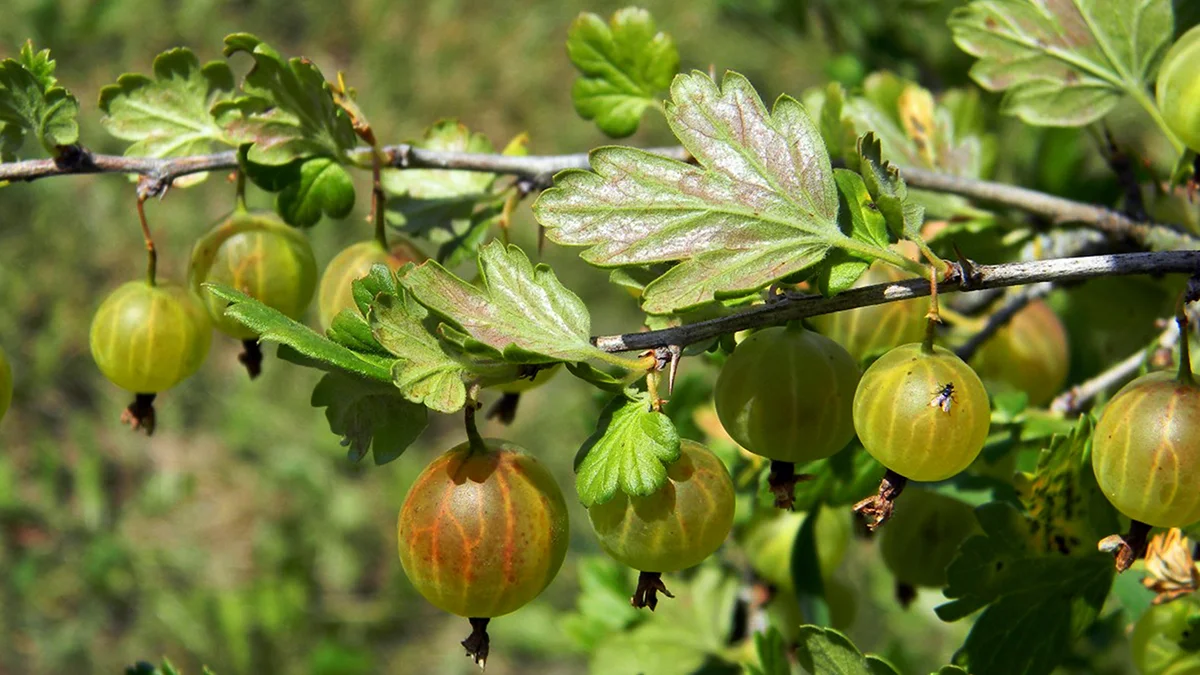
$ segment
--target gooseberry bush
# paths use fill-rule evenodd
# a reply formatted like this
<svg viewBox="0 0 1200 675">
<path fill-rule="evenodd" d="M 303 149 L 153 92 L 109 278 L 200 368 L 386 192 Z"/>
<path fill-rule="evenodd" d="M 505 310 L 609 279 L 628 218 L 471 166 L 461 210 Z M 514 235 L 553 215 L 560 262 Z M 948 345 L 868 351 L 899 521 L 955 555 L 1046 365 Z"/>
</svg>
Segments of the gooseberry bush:
<svg viewBox="0 0 1200 675">
<path fill-rule="evenodd" d="M 616 140 L 664 120 L 679 146 L 647 149 L 613 143 L 582 154 L 530 155 L 537 133 L 496 145 L 454 120 L 435 121 L 415 143 L 383 144 L 346 79 L 243 33 L 226 37 L 223 60 L 203 62 L 186 46 L 160 53 L 146 74 L 124 74 L 99 95 L 105 131 L 130 144 L 122 157 L 91 153 L 75 119 L 81 104 L 55 76 L 55 61 L 29 44 L 0 64 L 0 178 L 9 182 L 96 172 L 136 176 L 131 204 L 146 250 L 146 272 L 114 289 L 98 289 L 89 345 L 98 371 L 134 398 L 122 419 L 152 434 L 155 399 L 203 367 L 215 329 L 242 344 L 250 377 L 262 368 L 261 344 L 276 344 L 278 360 L 323 372 L 311 396 L 354 463 L 370 455 L 383 472 L 424 432 L 432 414 L 461 416 L 464 441 L 428 464 L 397 507 L 397 567 L 432 605 L 470 621 L 466 653 L 483 666 L 492 647 L 487 625 L 531 602 L 557 577 L 571 541 L 568 500 L 586 507 L 589 522 L 573 525 L 611 560 L 583 559 L 579 608 L 565 622 L 598 673 L 681 673 L 738 668 L 750 673 L 908 673 L 903 648 L 874 626 L 855 631 L 859 593 L 841 574 L 847 560 L 872 560 L 907 611 L 969 626 L 939 672 L 990 675 L 1098 672 L 1121 653 L 1145 673 L 1190 672 L 1197 660 L 1200 580 L 1188 538 L 1200 516 L 1200 394 L 1191 369 L 1192 303 L 1200 297 L 1200 28 L 1170 0 L 973 0 L 897 9 L 886 3 L 815 2 L 827 37 L 844 47 L 826 84 L 765 99 L 746 75 L 683 69 L 674 40 L 641 8 L 582 15 L 565 31 L 576 113 Z M 528 448 L 480 434 L 477 412 L 494 395 L 497 430 L 521 412 L 516 402 L 552 377 L 574 379 L 603 398 L 591 437 Z M 231 192 L 228 214 L 195 244 L 183 276 L 161 275 L 147 205 L 173 188 Z M 542 245 L 569 248 L 637 301 L 645 322 L 620 335 L 594 335 L 589 307 L 539 258 Z M 347 217 L 358 199 L 354 175 L 370 176 L 370 231 L 318 270 L 307 229 Z M 889 22 L 926 21 L 947 46 L 902 44 L 882 59 Z M 815 28 L 767 5 L 731 3 L 736 20 L 800 32 Z M 1107 203 L 1076 201 L 1085 160 L 1102 163 Z M 576 484 L 563 492 L 543 462 L 573 456 Z M 532 214 L 540 246 L 526 251 L 508 238 Z M 11 366 L 0 350 L 0 417 L 13 399 Z M 848 633 L 887 653 L 866 656 Z M 868 22 L 858 4 L 889 7 Z M 204 177 L 232 173 L 231 188 Z"/>
</svg>

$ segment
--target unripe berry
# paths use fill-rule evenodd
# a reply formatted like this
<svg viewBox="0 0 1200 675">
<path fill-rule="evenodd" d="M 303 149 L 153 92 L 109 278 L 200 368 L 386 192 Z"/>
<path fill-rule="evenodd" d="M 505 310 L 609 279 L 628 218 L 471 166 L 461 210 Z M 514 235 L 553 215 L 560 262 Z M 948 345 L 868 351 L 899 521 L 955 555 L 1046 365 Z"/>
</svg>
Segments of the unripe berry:
<svg viewBox="0 0 1200 675">
<path fill-rule="evenodd" d="M 323 329 L 328 329 L 340 311 L 355 307 L 352 290 L 352 282 L 366 276 L 374 264 L 385 264 L 394 271 L 409 262 L 422 263 L 428 258 L 407 239 L 397 239 L 387 251 L 377 240 L 362 241 L 351 245 L 337 254 L 326 267 L 321 277 L 318 293 L 319 322 Z"/>
<path fill-rule="evenodd" d="M 224 314 L 227 302 L 203 290 L 202 284 L 208 282 L 229 286 L 248 295 L 294 319 L 300 319 L 311 301 L 316 285 L 317 269 L 311 246 L 303 232 L 289 226 L 272 213 L 237 210 L 198 241 L 193 250 L 189 280 L 198 297 L 203 299 L 215 326 L 223 333 L 239 340 L 249 340 L 257 337 L 253 331 Z"/>
<path fill-rule="evenodd" d="M 134 393 L 149 394 L 167 390 L 193 374 L 200 366 L 207 355 L 211 340 L 211 325 L 204 310 L 187 290 L 180 286 L 161 282 L 152 287 L 144 281 L 133 281 L 122 285 L 105 298 L 93 318 L 89 340 L 92 355 L 102 373 L 117 386 Z"/>
</svg>

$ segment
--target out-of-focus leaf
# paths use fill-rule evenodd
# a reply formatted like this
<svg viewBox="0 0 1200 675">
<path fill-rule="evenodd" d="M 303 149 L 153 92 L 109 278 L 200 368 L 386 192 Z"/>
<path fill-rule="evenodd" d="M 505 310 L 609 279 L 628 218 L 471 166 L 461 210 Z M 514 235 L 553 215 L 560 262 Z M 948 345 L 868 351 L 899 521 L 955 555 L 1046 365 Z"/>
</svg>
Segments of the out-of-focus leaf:
<svg viewBox="0 0 1200 675">
<path fill-rule="evenodd" d="M 798 639 L 797 658 L 803 671 L 811 675 L 900 675 L 892 666 L 878 657 L 865 655 L 843 634 L 833 629 L 808 625 L 801 627 Z"/>
<path fill-rule="evenodd" d="M 453 221 L 469 218 L 477 205 L 497 198 L 490 191 L 496 175 L 484 172 L 422 169 L 388 169 L 382 172 L 381 183 L 390 196 L 388 202 L 388 219 L 391 224 L 413 234 L 427 237 L 433 229 L 453 230 Z M 427 129 L 422 139 L 413 143 L 413 147 L 432 150 L 473 153 L 494 153 L 493 144 L 482 134 L 472 133 L 455 119 L 441 120 Z"/>
<path fill-rule="evenodd" d="M 368 378 L 386 382 L 392 381 L 391 369 L 394 359 L 371 354 L 358 353 L 317 333 L 310 328 L 291 319 L 280 312 L 232 288 L 216 284 L 207 283 L 203 286 L 213 295 L 230 303 L 224 313 L 251 329 L 260 336 L 260 341 L 275 342 L 289 347 L 302 356 L 312 361 L 312 365 L 329 369 L 339 369 Z"/>
<path fill-rule="evenodd" d="M 650 394 L 630 391 L 614 398 L 601 413 L 596 432 L 586 440 L 576 456 L 576 487 L 580 501 L 586 506 L 603 503 L 613 498 L 619 490 L 631 496 L 645 496 L 655 493 L 667 480 L 666 465 L 677 459 L 680 453 L 680 437 L 668 415 L 651 410 Z"/>
<path fill-rule="evenodd" d="M 723 663 L 719 656 L 725 652 L 731 630 L 737 598 L 738 582 L 734 576 L 716 567 L 704 565 L 688 583 L 682 584 L 669 580 L 667 584 L 676 597 L 661 603 L 654 614 L 630 631 L 613 635 L 598 646 L 591 659 L 591 672 L 612 675 L 691 675 L 707 662 Z"/>
<path fill-rule="evenodd" d="M 1173 35 L 1172 0 L 977 0 L 953 12 L 949 23 L 958 47 L 980 59 L 971 69 L 972 78 L 987 90 L 1005 92 L 1001 108 L 1030 124 L 1045 126 L 1082 126 L 1100 119 L 1116 105 L 1123 93 L 1144 98 L 1155 69 Z"/>
<path fill-rule="evenodd" d="M 534 205 L 535 214 L 554 242 L 588 247 L 581 255 L 587 262 L 604 268 L 681 261 L 645 288 L 642 307 L 649 313 L 661 314 L 686 309 L 714 299 L 748 292 L 812 267 L 836 246 L 868 254 L 872 248 L 843 234 L 837 223 L 838 199 L 830 163 L 818 130 L 799 103 L 784 95 L 769 113 L 751 84 L 740 74 L 727 73 L 720 88 L 704 73 L 677 76 L 666 113 L 672 129 L 700 167 L 625 147 L 600 148 L 591 154 L 592 171 L 568 171 L 557 176 L 557 187 L 545 192 Z"/>
<path fill-rule="evenodd" d="M 33 135 L 47 153 L 57 157 L 60 148 L 75 144 L 78 140 L 78 103 L 75 97 L 59 84 L 54 76 L 55 64 L 48 49 L 35 52 L 31 41 L 27 41 L 16 58 L 7 58 L 0 62 L 0 158 L 6 161 L 14 159 L 27 134 Z"/>
<path fill-rule="evenodd" d="M 219 115 L 236 109 L 242 115 L 231 119 L 225 131 L 240 143 L 249 143 L 248 159 L 254 163 L 275 166 L 289 163 L 296 159 L 320 156 L 339 158 L 356 146 L 356 137 L 348 112 L 335 102 L 330 85 L 312 62 L 303 58 L 285 59 L 268 45 L 251 34 L 239 33 L 226 37 L 224 52 L 226 56 L 245 52 L 254 60 L 254 65 L 243 81 L 242 87 L 247 96 L 217 105 L 213 112 Z"/>
<path fill-rule="evenodd" d="M 276 209 L 286 222 L 297 227 L 308 227 L 316 224 L 323 214 L 331 218 L 340 219 L 349 215 L 355 205 L 355 189 L 349 173 L 338 163 L 327 157 L 316 157 L 299 162 L 296 179 L 288 183 L 276 198 Z"/>
<path fill-rule="evenodd" d="M 462 345 L 470 353 L 498 358 L 514 363 L 580 362 L 607 356 L 590 343 L 590 315 L 581 299 L 561 284 L 551 269 L 545 264 L 532 265 L 521 248 L 495 241 L 481 248 L 479 259 L 481 287 L 473 285 L 455 276 L 433 260 L 412 269 L 401 277 L 400 282 L 422 304 L 465 335 Z"/>
<path fill-rule="evenodd" d="M 945 621 L 956 621 L 984 608 L 953 661 L 975 675 L 1049 675 L 1070 652 L 1070 646 L 1096 619 L 1113 583 L 1114 568 L 1111 556 L 1098 552 L 1069 556 L 1056 553 L 1042 554 L 1034 548 L 1028 520 L 1009 503 L 994 502 L 977 507 L 976 514 L 985 534 L 974 536 L 965 541 L 947 570 L 948 586 L 943 593 L 952 600 L 936 608 L 937 615 Z"/>
<path fill-rule="evenodd" d="M 788 650 L 779 631 L 773 626 L 764 632 L 757 632 L 753 635 L 757 663 L 745 665 L 745 672 L 749 675 L 791 675 L 792 671 L 788 655 Z"/>
<path fill-rule="evenodd" d="M 331 431 L 343 437 L 342 444 L 348 448 L 348 458 L 354 462 L 360 461 L 371 449 L 376 465 L 383 465 L 399 457 L 423 431 L 427 423 L 427 409 L 406 399 L 395 387 L 379 382 L 339 373 L 327 373 L 315 387 L 311 401 L 313 406 L 326 408 L 326 415 Z"/>
<path fill-rule="evenodd" d="M 801 482 L 796 487 L 794 509 L 800 511 L 811 511 L 820 505 L 837 506 L 853 504 L 876 488 L 886 469 L 857 444 L 828 458 L 798 467 L 798 471 L 815 476 L 812 480 Z"/>
<path fill-rule="evenodd" d="M 134 142 L 124 151 L 126 156 L 173 157 L 211 153 L 220 147 L 233 144 L 224 131 L 225 120 L 216 120 L 211 111 L 216 104 L 229 99 L 236 88 L 232 72 L 225 62 L 214 61 L 202 65 L 191 50 L 180 47 L 158 54 L 153 63 L 153 77 L 136 74 L 121 74 L 116 84 L 103 87 L 98 104 L 105 115 L 100 122 L 108 132 L 120 139 Z M 203 179 L 208 174 L 195 174 L 186 181 L 176 180 L 174 185 L 191 184 Z"/>
<path fill-rule="evenodd" d="M 621 631 L 643 619 L 644 615 L 629 603 L 629 589 L 635 581 L 629 568 L 605 556 L 587 556 L 579 559 L 578 566 L 580 592 L 576 602 L 577 611 L 562 618 L 564 632 L 573 640 L 582 651 L 591 653 L 599 643 L 612 634 Z"/>
<path fill-rule="evenodd" d="M 567 49 L 569 58 L 581 74 L 572 87 L 572 97 L 577 113 L 586 120 L 593 120 L 605 134 L 618 138 L 628 136 L 635 132 L 646 108 L 654 104 L 654 96 L 668 87 L 679 69 L 679 54 L 670 35 L 657 31 L 652 16 L 645 10 L 631 7 L 616 11 L 608 24 L 595 14 L 583 13 L 575 21 L 568 32 Z"/>
</svg>

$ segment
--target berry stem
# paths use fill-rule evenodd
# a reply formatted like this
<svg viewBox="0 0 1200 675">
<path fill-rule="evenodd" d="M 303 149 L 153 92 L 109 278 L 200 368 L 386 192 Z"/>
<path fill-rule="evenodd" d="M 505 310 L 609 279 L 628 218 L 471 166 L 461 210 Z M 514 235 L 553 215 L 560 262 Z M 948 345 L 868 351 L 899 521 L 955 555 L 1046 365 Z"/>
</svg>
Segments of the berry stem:
<svg viewBox="0 0 1200 675">
<path fill-rule="evenodd" d="M 238 361 L 244 366 L 251 380 L 257 378 L 261 373 L 262 369 L 263 355 L 260 344 L 257 339 L 253 339 L 242 340 L 243 351 L 238 357 Z"/>
<path fill-rule="evenodd" d="M 888 469 L 880 483 L 877 494 L 860 501 L 854 507 L 854 512 L 864 518 L 867 529 L 873 532 L 885 523 L 892 515 L 894 511 L 894 503 L 905 487 L 909 479 L 889 469 Z"/>
<path fill-rule="evenodd" d="M 381 183 L 381 171 L 384 158 L 377 148 L 372 154 L 372 192 L 371 219 L 374 225 L 374 237 L 386 252 L 389 246 L 385 226 L 385 214 L 386 196 Z"/>
<path fill-rule="evenodd" d="M 771 460 L 768 476 L 768 486 L 774 496 L 774 506 L 780 509 L 793 510 L 795 501 L 795 489 L 797 484 L 801 482 L 814 479 L 815 475 L 807 474 L 796 474 L 795 469 L 795 463 Z"/>
<path fill-rule="evenodd" d="M 1178 328 L 1180 348 L 1180 354 L 1177 380 L 1182 384 L 1194 387 L 1196 383 L 1191 367 L 1189 337 L 1188 333 L 1189 321 L 1186 309 L 1186 305 L 1192 297 L 1195 277 L 1188 282 L 1188 287 L 1180 296 L 1176 306 L 1175 318 Z"/>
<path fill-rule="evenodd" d="M 926 315 L 927 322 L 925 334 L 922 343 L 922 351 L 927 354 L 933 354 L 936 335 L 936 326 L 941 323 L 938 298 L 938 273 L 936 267 L 931 264 L 929 268 L 930 296 L 929 309 Z"/>
<path fill-rule="evenodd" d="M 487 448 L 477 428 L 476 421 L 476 412 L 481 406 L 478 397 L 480 384 L 476 382 L 469 385 L 466 403 L 464 407 L 464 420 L 471 453 L 487 453 Z"/>
<path fill-rule="evenodd" d="M 486 629 L 490 620 L 489 618 L 468 618 L 473 632 L 460 643 L 466 650 L 467 656 L 471 657 L 476 665 L 483 669 L 486 665 L 486 661 L 489 653 L 490 639 Z"/>
<path fill-rule="evenodd" d="M 235 178 L 235 212 L 244 212 L 248 210 L 245 193 L 246 187 L 246 179 L 244 171 L 239 170 L 235 170 L 234 174 Z"/>
<path fill-rule="evenodd" d="M 156 397 L 155 393 L 137 393 L 135 398 L 122 413 L 121 418 L 122 423 L 127 424 L 135 431 L 142 431 L 148 436 L 152 435 L 155 429 L 156 419 L 153 403 Z"/>
<path fill-rule="evenodd" d="M 139 195 L 137 202 L 137 210 L 147 253 L 147 284 L 153 288 L 156 284 L 157 253 L 144 210 L 145 197 Z"/>
<path fill-rule="evenodd" d="M 657 594 L 661 593 L 670 599 L 675 597 L 667 588 L 661 578 L 661 573 L 641 571 L 635 592 L 631 599 L 631 605 L 637 609 L 646 608 L 655 611 L 658 601 Z"/>
</svg>

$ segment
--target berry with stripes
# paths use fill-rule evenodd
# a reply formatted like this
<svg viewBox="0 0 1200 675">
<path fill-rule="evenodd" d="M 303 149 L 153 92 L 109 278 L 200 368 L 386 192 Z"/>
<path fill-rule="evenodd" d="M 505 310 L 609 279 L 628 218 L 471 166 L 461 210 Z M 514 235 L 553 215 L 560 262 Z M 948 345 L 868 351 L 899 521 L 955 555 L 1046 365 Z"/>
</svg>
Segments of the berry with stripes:
<svg viewBox="0 0 1200 675">
<path fill-rule="evenodd" d="M 328 329 L 337 315 L 344 310 L 356 307 L 352 292 L 352 283 L 368 274 L 374 264 L 384 264 L 394 271 L 409 262 L 420 263 L 428 259 L 411 241 L 398 237 L 387 250 L 376 240 L 363 241 L 351 245 L 339 252 L 326 266 L 319 283 L 317 304 L 320 324 L 323 329 Z"/>
<path fill-rule="evenodd" d="M 632 496 L 620 491 L 610 500 L 588 507 L 589 518 L 603 550 L 616 560 L 643 573 L 633 605 L 653 608 L 656 603 L 655 591 L 667 593 L 658 575 L 673 572 L 697 565 L 715 552 L 725 540 L 732 527 L 735 508 L 735 494 L 732 480 L 723 462 L 707 448 L 697 442 L 685 439 L 681 443 L 680 457 L 667 466 L 667 482 L 656 492 L 646 496 Z"/>
<path fill-rule="evenodd" d="M 973 462 L 982 448 L 990 426 L 990 407 L 987 394 L 980 379 L 970 367 L 952 352 L 940 346 L 928 348 L 919 342 L 895 348 L 870 366 L 861 379 L 853 401 L 853 424 L 865 449 L 883 465 L 900 476 L 917 481 L 937 481 L 956 475 Z"/>
<path fill-rule="evenodd" d="M 258 339 L 254 331 L 224 314 L 226 303 L 202 288 L 202 284 L 209 282 L 228 286 L 244 293 L 294 319 L 300 319 L 311 301 L 316 287 L 317 269 L 311 246 L 303 232 L 289 226 L 271 212 L 254 212 L 238 209 L 211 230 L 195 244 L 192 255 L 189 278 L 193 289 L 204 302 L 216 327 L 230 337 L 245 341 Z"/>
<path fill-rule="evenodd" d="M 1092 456 L 1093 467 L 1098 484 L 1107 498 L 1120 512 L 1137 521 L 1159 527 L 1183 527 L 1200 519 L 1200 491 L 1194 489 L 1200 479 L 1200 389 L 1187 371 L 1180 377 L 1170 372 L 1154 372 L 1136 379 L 1120 390 L 1106 406 L 1095 429 Z"/>
</svg>

